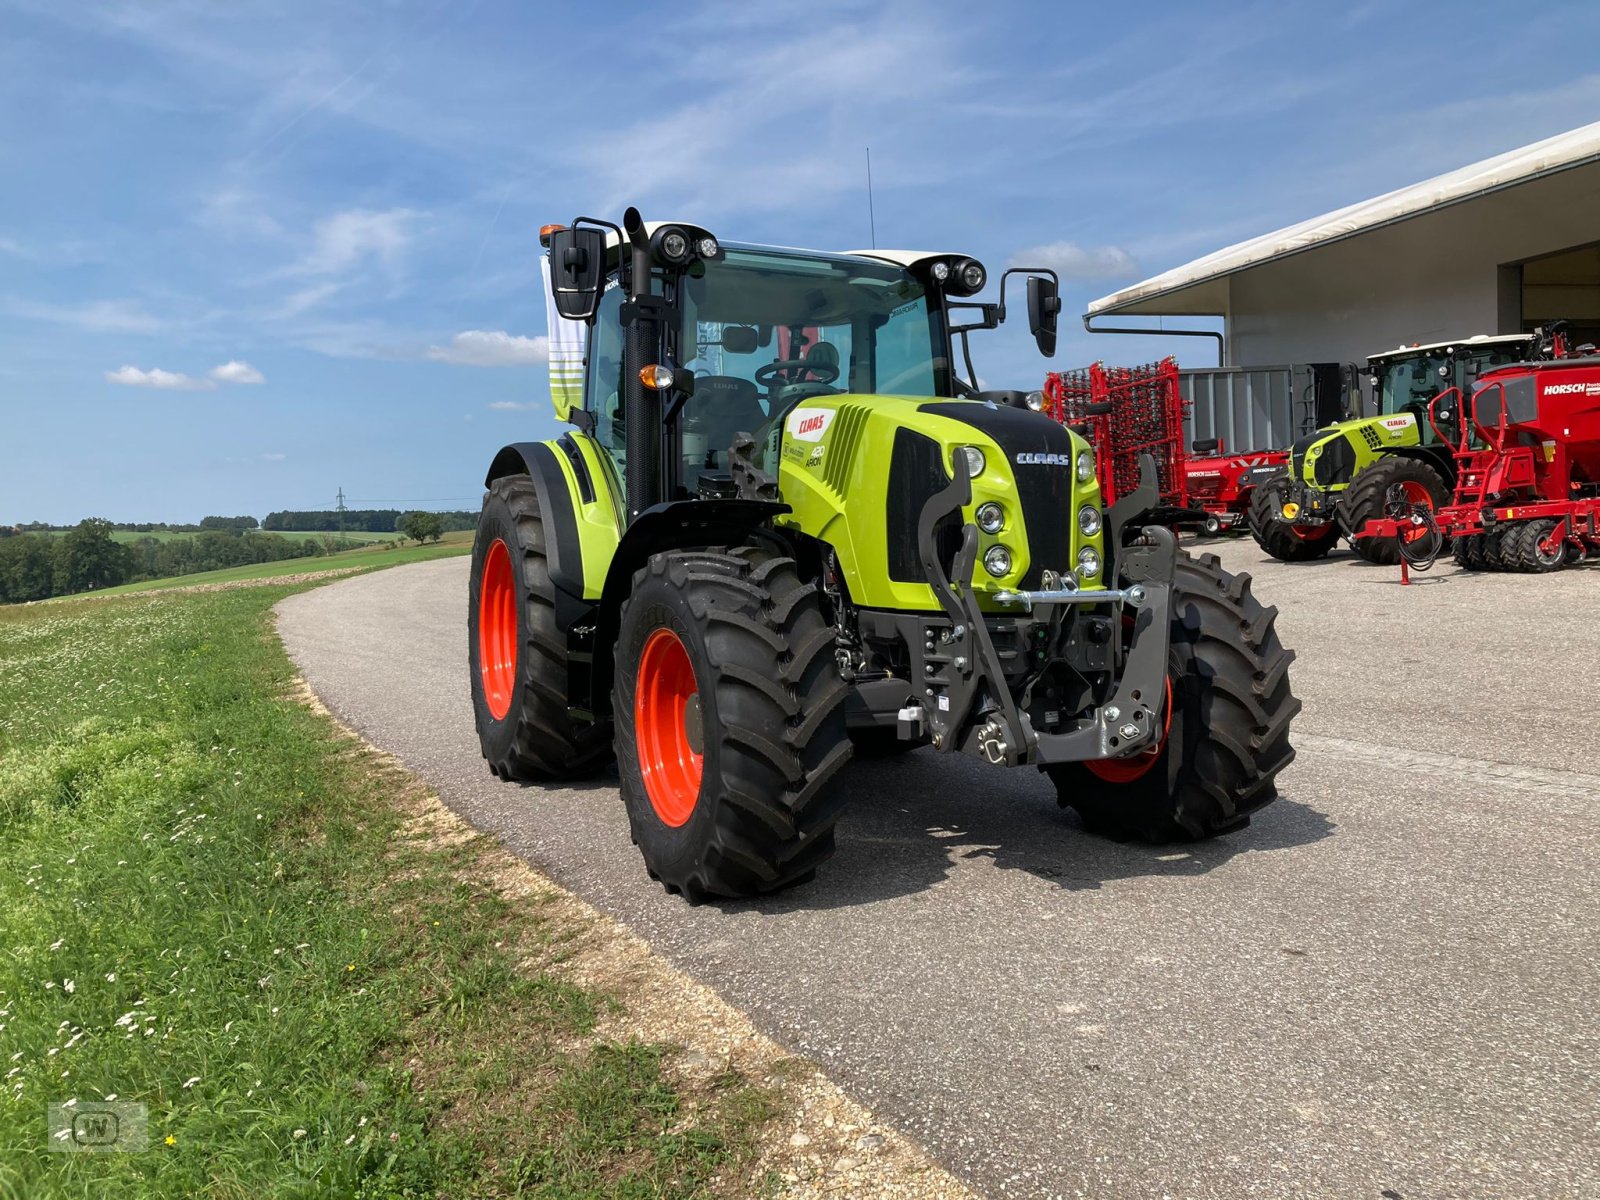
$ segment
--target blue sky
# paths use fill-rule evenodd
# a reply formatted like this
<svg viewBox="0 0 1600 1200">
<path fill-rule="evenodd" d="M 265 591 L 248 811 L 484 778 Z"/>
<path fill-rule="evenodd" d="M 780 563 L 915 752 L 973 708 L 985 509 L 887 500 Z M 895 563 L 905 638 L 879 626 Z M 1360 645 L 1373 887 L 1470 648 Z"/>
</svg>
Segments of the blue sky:
<svg viewBox="0 0 1600 1200">
<path fill-rule="evenodd" d="M 963 249 L 997 266 L 1043 254 L 1065 271 L 1061 365 L 1207 353 L 1188 339 L 1089 338 L 1076 323 L 1088 300 L 1221 246 L 1593 120 L 1600 112 L 1600 8 L 1546 2 L 1513 19 L 1504 5 L 1384 3 L 1314 4 L 731 3 L 562 5 L 509 2 L 0 2 L 0 520 L 165 519 L 329 506 L 341 486 L 352 506 L 476 507 L 484 465 L 502 442 L 551 436 L 536 257 L 538 225 L 639 205 L 648 218 L 691 218 L 727 239 L 847 249 L 868 241 L 863 151 L 872 147 L 879 245 Z M 990 383 L 1033 386 L 1046 368 L 1019 327 L 975 343 L 979 371 Z"/>
</svg>

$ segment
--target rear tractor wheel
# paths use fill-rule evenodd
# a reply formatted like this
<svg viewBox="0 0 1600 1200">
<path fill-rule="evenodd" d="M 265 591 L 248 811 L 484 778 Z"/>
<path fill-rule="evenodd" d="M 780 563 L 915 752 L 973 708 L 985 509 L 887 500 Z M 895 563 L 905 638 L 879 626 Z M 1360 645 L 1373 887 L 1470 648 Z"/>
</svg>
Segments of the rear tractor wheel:
<svg viewBox="0 0 1600 1200">
<path fill-rule="evenodd" d="M 817 589 L 799 578 L 792 558 L 759 558 L 755 551 L 659 553 L 637 572 L 621 614 L 613 702 L 619 775 L 632 833 L 653 878 L 695 903 L 709 896 L 747 897 L 803 882 L 832 854 L 834 825 L 842 798 L 834 777 L 852 753 L 845 726 L 845 688 L 834 659 L 834 631 L 824 618 Z"/>
<path fill-rule="evenodd" d="M 1160 842 L 1194 841 L 1244 826 L 1253 812 L 1276 798 L 1275 777 L 1294 757 L 1288 729 L 1301 704 L 1291 691 L 1287 672 L 1295 654 L 1282 646 L 1274 627 L 1277 609 L 1262 606 L 1251 593 L 1249 576 L 1224 572 L 1216 555 L 1179 555 L 1171 613 L 1166 734 L 1159 749 L 1132 759 L 1069 764 L 1048 768 L 1061 804 L 1076 809 L 1089 830 L 1116 838 Z"/>
<path fill-rule="evenodd" d="M 1319 526 L 1297 524 L 1283 517 L 1283 507 L 1290 500 L 1287 480 L 1277 479 L 1252 490 L 1247 519 L 1252 536 L 1263 551 L 1278 560 L 1288 562 L 1308 561 L 1324 557 L 1338 544 L 1338 527 L 1333 521 Z"/>
<path fill-rule="evenodd" d="M 1340 502 L 1340 517 L 1355 553 L 1371 564 L 1393 566 L 1399 562 L 1398 541 L 1394 538 L 1361 537 L 1360 532 L 1370 520 L 1385 517 L 1390 488 L 1398 488 L 1410 504 L 1422 504 L 1435 511 L 1450 502 L 1450 489 L 1441 473 L 1426 461 L 1390 454 L 1357 473 Z"/>
<path fill-rule="evenodd" d="M 610 728 L 576 720 L 568 714 L 566 638 L 556 622 L 554 588 L 548 573 L 546 533 L 535 486 L 526 475 L 496 479 L 486 494 L 473 550 L 469 589 L 468 632 L 471 691 L 480 746 L 492 772 L 503 779 L 530 781 L 564 780 L 592 774 L 610 754 Z"/>
</svg>

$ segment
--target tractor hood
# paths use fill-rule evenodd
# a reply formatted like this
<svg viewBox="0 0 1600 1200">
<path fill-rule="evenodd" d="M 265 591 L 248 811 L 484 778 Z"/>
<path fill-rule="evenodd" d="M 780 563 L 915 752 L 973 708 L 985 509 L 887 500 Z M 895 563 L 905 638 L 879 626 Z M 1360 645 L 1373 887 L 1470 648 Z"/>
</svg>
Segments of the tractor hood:
<svg viewBox="0 0 1600 1200">
<path fill-rule="evenodd" d="M 1043 413 L 975 400 L 861 395 L 830 395 L 807 398 L 787 414 L 777 437 L 781 496 L 793 509 L 793 524 L 836 547 L 852 597 L 865 606 L 926 609 L 933 603 L 917 553 L 917 521 L 927 501 L 950 482 L 952 454 L 963 452 L 972 480 L 971 505 L 938 532 L 942 558 L 959 546 L 961 528 L 986 507 L 992 527 L 999 508 L 999 527 L 980 530 L 978 565 L 971 582 L 981 592 L 1038 587 L 1046 569 L 1066 574 L 1078 567 L 1083 550 L 1093 548 L 1095 564 L 1103 562 L 1099 516 L 1086 534 L 1075 516 L 1085 504 L 1101 507 L 1098 480 L 1078 481 L 1076 463 L 1088 443 Z M 998 572 L 984 567 L 985 556 L 999 547 L 1010 567 Z M 1102 586 L 1095 573 L 1083 585 Z"/>
</svg>

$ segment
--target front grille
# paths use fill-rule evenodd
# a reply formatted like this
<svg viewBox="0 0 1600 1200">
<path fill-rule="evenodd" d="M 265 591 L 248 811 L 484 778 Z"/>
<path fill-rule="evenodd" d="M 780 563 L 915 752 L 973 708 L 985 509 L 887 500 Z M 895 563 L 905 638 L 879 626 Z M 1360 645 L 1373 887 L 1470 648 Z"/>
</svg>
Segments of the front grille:
<svg viewBox="0 0 1600 1200">
<path fill-rule="evenodd" d="M 936 440 L 900 427 L 895 434 L 889 467 L 888 491 L 885 517 L 889 576 L 895 582 L 926 582 L 917 549 L 917 522 L 927 501 L 950 482 L 941 460 L 941 449 Z M 958 510 L 944 517 L 935 527 L 935 553 L 948 572 L 960 544 L 962 524 Z"/>
</svg>

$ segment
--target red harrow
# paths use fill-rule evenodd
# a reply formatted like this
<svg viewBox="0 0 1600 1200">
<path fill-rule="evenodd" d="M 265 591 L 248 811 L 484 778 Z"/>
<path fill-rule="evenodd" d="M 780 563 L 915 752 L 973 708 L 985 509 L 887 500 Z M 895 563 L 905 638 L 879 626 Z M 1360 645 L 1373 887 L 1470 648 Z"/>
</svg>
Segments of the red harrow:
<svg viewBox="0 0 1600 1200">
<path fill-rule="evenodd" d="M 1285 451 L 1273 451 L 1227 454 L 1219 438 L 1194 443 L 1194 458 L 1183 442 L 1187 403 L 1180 392 L 1178 364 L 1170 357 L 1149 365 L 1107 368 L 1098 362 L 1083 369 L 1048 374 L 1044 388 L 1049 411 L 1059 420 L 1079 430 L 1094 445 L 1101 486 L 1107 505 L 1139 485 L 1139 456 L 1149 453 L 1156 461 L 1161 505 L 1170 510 L 1203 510 L 1205 531 L 1214 535 L 1244 520 L 1255 481 L 1276 474 L 1288 459 Z"/>
<path fill-rule="evenodd" d="M 1600 356 L 1508 365 L 1483 375 L 1466 405 L 1458 388 L 1448 389 L 1431 402 L 1426 415 L 1441 443 L 1453 446 L 1458 478 L 1451 504 L 1434 512 L 1399 495 L 1389 496 L 1386 517 L 1368 522 L 1363 536 L 1396 537 L 1401 550 L 1402 582 L 1409 582 L 1410 570 L 1427 570 L 1449 542 L 1455 562 L 1465 569 L 1543 573 L 1600 553 Z"/>
</svg>

